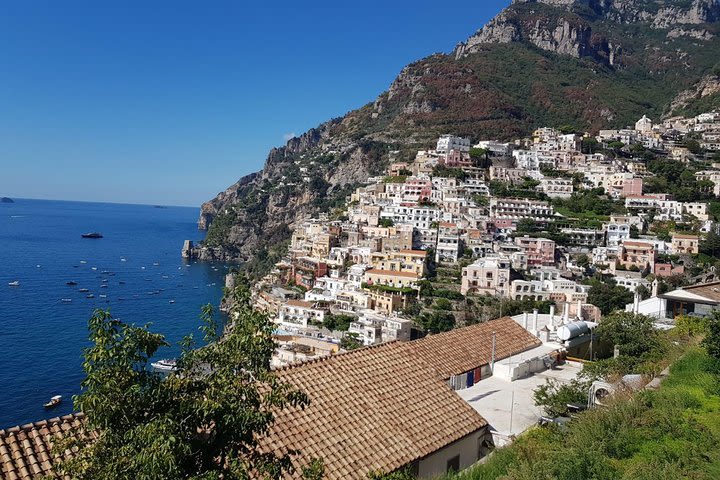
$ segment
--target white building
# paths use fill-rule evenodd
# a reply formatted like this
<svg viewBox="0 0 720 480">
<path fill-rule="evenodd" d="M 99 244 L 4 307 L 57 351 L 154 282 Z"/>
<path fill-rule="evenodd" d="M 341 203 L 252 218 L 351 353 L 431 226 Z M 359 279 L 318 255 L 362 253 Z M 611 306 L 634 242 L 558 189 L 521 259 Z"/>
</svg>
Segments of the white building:
<svg viewBox="0 0 720 480">
<path fill-rule="evenodd" d="M 453 150 L 461 152 L 468 152 L 472 144 L 468 138 L 459 137 L 451 135 L 443 135 L 437 140 L 436 150 L 438 153 L 445 154 Z"/>
</svg>

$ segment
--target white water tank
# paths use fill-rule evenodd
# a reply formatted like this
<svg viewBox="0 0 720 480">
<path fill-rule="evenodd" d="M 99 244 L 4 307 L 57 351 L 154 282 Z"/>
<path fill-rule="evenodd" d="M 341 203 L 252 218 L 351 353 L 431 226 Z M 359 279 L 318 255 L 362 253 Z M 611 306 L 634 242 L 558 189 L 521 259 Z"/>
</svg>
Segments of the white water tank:
<svg viewBox="0 0 720 480">
<path fill-rule="evenodd" d="M 562 341 L 566 341 L 573 338 L 586 334 L 590 333 L 590 328 L 586 322 L 582 321 L 575 321 L 559 327 L 557 331 L 557 337 Z"/>
</svg>

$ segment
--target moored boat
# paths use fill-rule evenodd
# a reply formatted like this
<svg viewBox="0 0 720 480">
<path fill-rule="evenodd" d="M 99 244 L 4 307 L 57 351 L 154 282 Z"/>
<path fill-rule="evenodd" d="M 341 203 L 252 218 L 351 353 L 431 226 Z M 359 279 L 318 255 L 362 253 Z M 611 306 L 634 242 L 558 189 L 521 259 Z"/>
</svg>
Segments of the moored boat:
<svg viewBox="0 0 720 480">
<path fill-rule="evenodd" d="M 79 284 L 75 281 L 69 281 L 65 283 L 67 284 L 65 285 L 71 286 L 75 286 Z"/>
<path fill-rule="evenodd" d="M 51 397 L 50 401 L 44 404 L 44 408 L 48 409 L 53 408 L 60 404 L 62 401 L 62 396 L 60 395 L 56 395 L 52 397 Z"/>
<path fill-rule="evenodd" d="M 8 283 L 8 286 L 14 286 L 12 287 L 19 286 L 20 286 L 20 282 L 17 280 Z"/>
<path fill-rule="evenodd" d="M 151 365 L 154 369 L 162 371 L 175 371 L 177 368 L 176 360 L 172 359 L 162 359 L 155 362 L 151 363 Z"/>
<path fill-rule="evenodd" d="M 97 232 L 91 232 L 89 233 L 81 234 L 82 239 L 83 238 L 87 238 L 96 239 L 103 238 L 103 236 L 101 233 Z"/>
</svg>

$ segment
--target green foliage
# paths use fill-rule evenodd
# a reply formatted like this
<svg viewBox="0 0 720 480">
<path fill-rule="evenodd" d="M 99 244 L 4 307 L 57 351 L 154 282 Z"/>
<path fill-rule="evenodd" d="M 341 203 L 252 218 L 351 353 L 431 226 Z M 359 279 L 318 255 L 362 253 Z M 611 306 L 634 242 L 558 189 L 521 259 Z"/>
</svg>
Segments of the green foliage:
<svg viewBox="0 0 720 480">
<path fill-rule="evenodd" d="M 385 227 L 385 228 L 394 226 L 394 220 L 390 218 L 380 218 L 378 223 L 380 227 Z"/>
<path fill-rule="evenodd" d="M 603 189 L 598 188 L 596 189 L 588 189 L 573 193 L 571 197 L 566 199 L 554 199 L 553 204 L 561 213 L 564 208 L 571 216 L 587 216 L 588 213 L 599 216 L 608 216 L 616 214 L 625 214 L 627 211 L 623 202 L 610 199 L 604 193 Z"/>
<path fill-rule="evenodd" d="M 644 315 L 621 311 L 617 311 L 609 315 L 605 316 L 596 329 L 595 333 L 602 341 L 619 348 L 620 354 L 635 357 L 639 357 L 658 348 L 659 344 L 658 333 L 653 326 L 653 318 Z"/>
<path fill-rule="evenodd" d="M 349 351 L 364 347 L 362 342 L 359 338 L 359 334 L 352 332 L 354 333 L 348 333 L 344 334 L 341 340 L 340 346 L 341 348 Z"/>
<path fill-rule="evenodd" d="M 214 218 L 209 227 L 204 243 L 206 245 L 212 247 L 224 246 L 228 240 L 231 228 L 235 225 L 237 216 L 233 207 L 228 210 L 220 213 Z"/>
<path fill-rule="evenodd" d="M 273 412 L 291 406 L 303 406 L 309 402 L 306 395 L 278 379 L 270 369 L 270 360 L 275 345 L 272 336 L 274 326 L 265 315 L 256 312 L 251 308 L 249 291 L 242 286 L 232 293 L 234 303 L 229 316 L 235 320 L 223 328 L 217 321 L 210 306 L 203 308 L 203 346 L 198 348 L 193 338 L 186 337 L 176 370 L 165 377 L 147 368 L 149 360 L 159 347 L 166 345 L 162 335 L 150 332 L 147 328 L 125 324 L 105 311 L 96 311 L 89 323 L 91 346 L 85 350 L 83 366 L 86 376 L 82 383 L 83 392 L 74 398 L 75 408 L 85 413 L 88 428 L 100 432 L 96 439 L 70 436 L 57 444 L 57 452 L 68 448 L 77 449 L 77 455 L 59 464 L 58 471 L 73 478 L 100 480 L 139 478 L 166 479 L 188 478 L 199 479 L 221 478 L 240 479 L 256 474 L 276 479 L 291 470 L 290 457 L 263 453 L 256 448 L 255 436 L 265 431 L 273 422 Z"/>
<path fill-rule="evenodd" d="M 594 279 L 588 282 L 591 286 L 588 292 L 588 302 L 598 307 L 605 316 L 616 310 L 621 310 L 625 308 L 625 305 L 631 303 L 634 298 L 633 293 L 626 289 L 610 281 L 600 281 Z"/>
<path fill-rule="evenodd" d="M 698 348 L 691 348 L 689 352 L 671 367 L 671 372 L 659 390 L 641 392 L 630 398 L 617 401 L 604 408 L 591 409 L 578 415 L 564 428 L 536 428 L 522 435 L 510 446 L 497 449 L 484 463 L 457 474 L 441 478 L 459 480 L 487 480 L 501 478 L 507 480 L 562 479 L 570 480 L 583 479 L 605 480 L 624 479 L 640 479 L 644 480 L 689 478 L 698 479 L 716 478 L 720 468 L 720 452 L 716 446 L 720 438 L 720 394 L 718 370 L 720 363 Z"/>
<path fill-rule="evenodd" d="M 399 175 L 397 176 L 386 176 L 383 178 L 383 182 L 386 183 L 404 183 L 408 177 L 404 175 Z"/>
<path fill-rule="evenodd" d="M 534 403 L 538 406 L 542 407 L 547 415 L 554 417 L 565 416 L 569 413 L 567 404 L 576 404 L 583 405 L 587 403 L 588 390 L 590 386 L 591 382 L 574 379 L 567 383 L 548 379 L 545 384 L 539 386 L 533 392 Z"/>
<path fill-rule="evenodd" d="M 648 193 L 668 193 L 672 194 L 675 200 L 686 202 L 693 201 L 700 201 L 712 198 L 712 189 L 708 190 L 706 184 L 697 181 L 694 175 L 696 170 L 687 166 L 683 163 L 679 161 L 667 159 L 653 159 L 647 163 L 648 171 L 652 172 L 656 176 L 644 179 L 644 191 Z"/>
<path fill-rule="evenodd" d="M 702 344 L 710 356 L 720 361 L 720 314 L 716 310 L 711 318 L 707 321 L 706 328 L 706 334 Z"/>
<path fill-rule="evenodd" d="M 475 167 L 480 168 L 486 169 L 492 166 L 492 162 L 489 157 L 489 152 L 485 149 L 472 147 L 469 151 L 469 154 L 473 164 Z"/>
<path fill-rule="evenodd" d="M 350 328 L 350 323 L 356 320 L 356 317 L 350 315 L 336 314 L 330 314 L 326 315 L 323 321 L 323 325 L 327 328 L 334 331 L 346 331 Z"/>
<path fill-rule="evenodd" d="M 460 168 L 451 168 L 441 165 L 436 165 L 433 169 L 432 176 L 436 177 L 440 177 L 455 178 L 459 180 L 465 180 L 467 177 L 467 173 Z"/>
<path fill-rule="evenodd" d="M 439 309 L 434 309 L 431 311 L 421 313 L 417 319 L 417 323 L 427 332 L 433 334 L 440 333 L 452 330 L 455 326 L 456 322 L 453 313 L 450 311 Z"/>
</svg>

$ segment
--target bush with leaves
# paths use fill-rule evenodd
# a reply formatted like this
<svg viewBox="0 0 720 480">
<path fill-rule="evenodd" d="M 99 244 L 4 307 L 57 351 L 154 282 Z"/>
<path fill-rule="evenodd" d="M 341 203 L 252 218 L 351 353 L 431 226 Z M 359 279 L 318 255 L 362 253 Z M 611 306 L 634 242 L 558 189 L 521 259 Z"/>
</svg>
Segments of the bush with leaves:
<svg viewBox="0 0 720 480">
<path fill-rule="evenodd" d="M 219 324 L 210 305 L 202 308 L 204 346 L 198 347 L 192 337 L 185 337 L 176 370 L 165 376 L 148 369 L 150 358 L 167 343 L 162 335 L 150 332 L 147 324 L 141 327 L 124 323 L 106 311 L 97 310 L 89 322 L 91 346 L 84 351 L 82 393 L 74 398 L 75 408 L 84 412 L 87 420 L 86 427 L 98 434 L 93 439 L 71 435 L 56 444 L 56 453 L 69 448 L 76 451 L 75 455 L 57 465 L 56 471 L 75 479 L 109 480 L 114 479 L 243 479 L 258 475 L 267 478 L 281 478 L 285 472 L 292 472 L 291 454 L 278 456 L 260 451 L 256 439 L 273 424 L 273 412 L 291 406 L 305 406 L 309 400 L 304 393 L 281 381 L 270 369 L 270 362 L 275 346 L 272 336 L 274 326 L 265 315 L 254 311 L 251 306 L 249 290 L 239 286 L 234 292 L 229 324 Z"/>
</svg>

